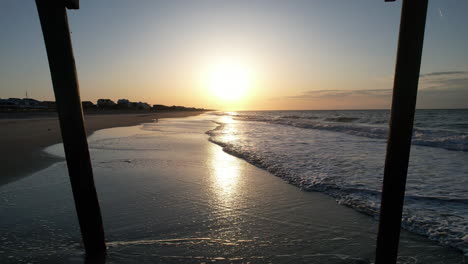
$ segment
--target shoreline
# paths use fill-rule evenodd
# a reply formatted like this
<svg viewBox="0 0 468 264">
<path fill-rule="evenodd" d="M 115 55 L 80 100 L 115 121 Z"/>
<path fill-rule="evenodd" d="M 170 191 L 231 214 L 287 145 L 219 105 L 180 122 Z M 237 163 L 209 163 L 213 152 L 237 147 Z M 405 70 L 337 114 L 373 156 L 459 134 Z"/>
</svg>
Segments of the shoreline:
<svg viewBox="0 0 468 264">
<path fill-rule="evenodd" d="M 207 132 L 211 142 L 221 147 L 227 153 L 244 160 L 257 167 L 265 170 L 302 190 L 310 192 L 320 192 L 332 197 L 341 204 L 368 216 L 378 219 L 380 206 L 380 186 L 378 181 L 374 180 L 365 181 L 374 177 L 378 180 L 379 172 L 383 171 L 383 164 L 386 142 L 379 139 L 369 138 L 326 130 L 315 129 L 305 129 L 293 126 L 275 127 L 277 123 L 273 122 L 264 125 L 260 122 L 241 122 L 250 119 L 246 118 L 236 122 L 227 121 L 219 124 L 215 129 Z M 450 183 L 449 179 L 440 181 L 452 167 L 446 165 L 448 160 L 452 164 L 459 164 L 457 167 L 461 174 L 453 173 L 453 177 L 463 177 L 463 172 L 466 171 L 463 160 L 467 153 L 458 153 L 442 148 L 416 145 L 412 147 L 412 160 L 410 164 L 409 181 L 401 225 L 408 231 L 422 236 L 454 249 L 465 255 L 467 251 L 463 220 L 466 215 L 466 211 L 459 207 L 457 197 L 462 197 L 464 191 L 459 188 L 450 188 L 453 192 L 454 202 L 448 198 L 435 198 L 426 189 L 436 185 L 443 186 L 443 182 Z M 422 168 L 428 168 L 423 161 L 433 160 L 437 156 L 441 163 L 429 173 Z M 433 185 L 416 184 L 419 179 L 428 175 L 433 176 Z M 285 145 L 278 144 L 278 141 L 292 143 L 291 151 L 284 155 L 280 154 Z M 346 162 L 350 160 L 362 165 L 361 169 L 353 164 L 356 173 L 349 173 L 345 169 L 353 167 Z M 360 159 L 355 159 L 353 155 L 358 148 L 368 152 Z M 310 172 L 326 167 L 323 178 Z M 345 181 L 350 179 L 361 183 L 360 188 L 352 188 L 353 184 Z M 343 157 L 329 146 L 342 146 Z M 334 158 L 333 163 L 314 155 L 318 154 Z M 356 177 L 357 173 L 367 176 L 360 178 Z M 437 213 L 427 213 L 433 209 L 437 209 Z M 294 137 L 300 136 L 300 140 L 296 141 Z M 341 183 L 340 175 L 345 175 Z M 302 145 L 308 145 L 308 151 Z M 232 138 L 225 135 L 236 135 Z M 424 190 L 417 189 L 418 185 Z M 248 132 L 252 130 L 256 133 Z"/>
<path fill-rule="evenodd" d="M 92 147 L 96 186 L 100 200 L 108 248 L 107 256 L 109 262 L 195 263 L 231 260 L 235 263 L 349 263 L 371 263 L 374 258 L 377 221 L 352 209 L 336 203 L 335 199 L 323 193 L 303 191 L 266 171 L 223 151 L 221 147 L 208 141 L 207 131 L 215 128 L 211 121 L 196 117 L 181 119 L 169 119 L 142 127 L 135 126 L 100 130 L 89 138 Z M 0 257 L 6 263 L 41 261 L 50 263 L 81 262 L 83 255 L 73 202 L 64 161 L 2 188 L 2 198 L 8 200 L 1 207 L 6 217 L 0 226 L 6 241 L 0 247 Z M 457 251 L 440 245 L 421 236 L 402 230 L 399 259 L 400 263 L 461 263 L 463 256 Z M 60 148 L 50 149 L 51 154 L 63 156 Z M 25 253 L 24 248 L 32 249 Z"/>
<path fill-rule="evenodd" d="M 23 114 L 0 116 L 0 125 L 3 129 L 0 132 L 0 145 L 2 148 L 2 155 L 0 155 L 0 171 L 2 171 L 0 178 L 0 186 L 13 182 L 45 168 L 62 159 L 48 154 L 42 151 L 46 147 L 62 142 L 57 114 L 52 112 L 38 115 L 32 114 L 33 115 Z M 207 111 L 182 111 L 178 112 L 171 112 L 151 113 L 145 112 L 123 113 L 85 113 L 85 120 L 86 132 L 88 137 L 97 130 L 116 127 L 121 127 L 138 125 L 144 123 L 151 122 L 156 119 L 171 118 L 180 118 L 202 114 Z"/>
</svg>

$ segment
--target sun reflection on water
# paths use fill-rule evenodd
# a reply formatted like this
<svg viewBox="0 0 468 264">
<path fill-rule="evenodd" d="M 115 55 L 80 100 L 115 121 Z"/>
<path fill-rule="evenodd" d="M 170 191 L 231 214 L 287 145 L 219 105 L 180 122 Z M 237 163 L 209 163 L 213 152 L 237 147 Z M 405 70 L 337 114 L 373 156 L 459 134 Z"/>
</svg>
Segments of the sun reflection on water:
<svg viewBox="0 0 468 264">
<path fill-rule="evenodd" d="M 223 116 L 220 121 L 224 124 L 223 131 L 223 133 L 219 135 L 218 136 L 222 137 L 224 142 L 226 142 L 230 143 L 234 141 L 238 140 L 236 124 L 237 124 L 235 120 L 230 116 Z"/>
<path fill-rule="evenodd" d="M 211 169 L 212 184 L 215 189 L 215 193 L 218 199 L 227 205 L 231 204 L 234 200 L 238 191 L 237 190 L 240 172 L 241 167 L 239 166 L 239 162 L 236 158 L 225 153 L 217 146 L 212 146 L 210 149 L 210 156 L 209 165 Z"/>
<path fill-rule="evenodd" d="M 224 116 L 221 116 L 220 118 L 220 122 L 225 124 L 229 124 L 234 122 L 234 120 L 231 116 L 227 116 L 228 115 Z M 229 114 L 233 114 L 233 112 L 228 112 Z"/>
</svg>

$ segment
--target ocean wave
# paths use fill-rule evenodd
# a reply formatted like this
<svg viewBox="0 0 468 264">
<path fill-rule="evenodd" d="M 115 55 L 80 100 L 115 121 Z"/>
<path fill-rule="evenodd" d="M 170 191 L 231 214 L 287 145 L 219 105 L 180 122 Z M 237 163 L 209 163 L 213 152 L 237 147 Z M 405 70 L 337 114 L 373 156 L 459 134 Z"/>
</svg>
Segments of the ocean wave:
<svg viewBox="0 0 468 264">
<path fill-rule="evenodd" d="M 353 117 L 329 117 L 331 118 L 327 118 L 323 119 L 326 121 L 337 122 L 341 122 L 346 123 L 355 121 L 360 119 L 361 118 Z"/>
<path fill-rule="evenodd" d="M 289 126 L 307 129 L 316 129 L 325 130 L 363 137 L 383 139 L 387 139 L 388 133 L 388 127 L 384 125 L 387 121 L 383 119 L 372 120 L 368 120 L 362 123 L 355 123 L 361 118 L 353 117 L 328 117 L 320 119 L 319 117 L 313 116 L 288 115 L 282 116 L 268 116 L 258 115 L 238 114 L 233 116 L 233 120 L 244 121 L 264 122 Z M 464 133 L 456 132 L 445 130 L 415 128 L 413 132 L 413 138 L 412 143 L 415 145 L 443 148 L 448 150 L 468 152 L 468 134 Z"/>
<path fill-rule="evenodd" d="M 292 119 L 306 119 L 313 120 L 320 119 L 319 117 L 315 116 L 306 116 L 290 115 L 284 115 L 286 116 L 281 116 L 281 118 Z"/>
<path fill-rule="evenodd" d="M 281 118 L 298 119 L 304 118 L 302 116 L 294 115 L 284 115 L 286 116 L 281 116 Z"/>
</svg>

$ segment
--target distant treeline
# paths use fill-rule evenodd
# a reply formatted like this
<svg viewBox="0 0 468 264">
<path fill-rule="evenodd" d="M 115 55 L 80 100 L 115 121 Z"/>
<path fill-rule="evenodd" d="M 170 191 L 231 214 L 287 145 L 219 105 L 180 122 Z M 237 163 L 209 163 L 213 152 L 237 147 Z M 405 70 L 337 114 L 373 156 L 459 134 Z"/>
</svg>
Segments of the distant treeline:
<svg viewBox="0 0 468 264">
<path fill-rule="evenodd" d="M 119 99 L 116 103 L 110 99 L 99 99 L 96 104 L 90 101 L 83 101 L 82 106 L 85 111 L 100 111 L 111 110 L 144 111 L 152 112 L 157 111 L 205 111 L 208 109 L 201 108 L 178 106 L 168 106 L 157 104 L 152 106 L 145 102 L 132 102 L 126 99 Z M 8 99 L 0 99 L 0 111 L 5 112 L 9 112 L 52 111 L 56 111 L 56 101 L 40 101 L 29 98 L 10 98 Z"/>
<path fill-rule="evenodd" d="M 152 109 L 156 111 L 202 111 L 207 109 L 201 108 L 188 107 L 180 106 L 173 106 L 157 105 L 153 105 Z"/>
</svg>

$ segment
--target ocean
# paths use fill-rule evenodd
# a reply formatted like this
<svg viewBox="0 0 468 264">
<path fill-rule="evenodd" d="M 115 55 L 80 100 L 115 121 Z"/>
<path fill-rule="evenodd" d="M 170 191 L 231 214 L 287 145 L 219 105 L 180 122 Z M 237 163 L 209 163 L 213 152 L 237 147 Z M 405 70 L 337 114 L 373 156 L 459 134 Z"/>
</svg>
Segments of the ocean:
<svg viewBox="0 0 468 264">
<path fill-rule="evenodd" d="M 256 166 L 266 170 L 303 190 L 323 192 L 335 198 L 338 203 L 374 217 L 378 216 L 390 112 L 386 110 L 355 110 L 317 111 L 252 111 L 213 113 L 218 126 L 215 130 L 209 131 L 210 141 L 222 146 L 224 151 L 241 158 Z M 403 216 L 403 227 L 412 232 L 423 235 L 444 245 L 454 247 L 468 254 L 468 110 L 417 110 L 415 120 Z"/>
</svg>

